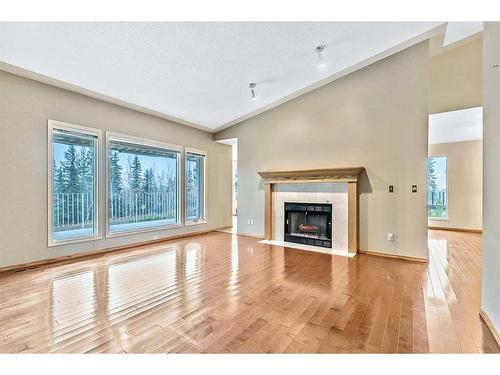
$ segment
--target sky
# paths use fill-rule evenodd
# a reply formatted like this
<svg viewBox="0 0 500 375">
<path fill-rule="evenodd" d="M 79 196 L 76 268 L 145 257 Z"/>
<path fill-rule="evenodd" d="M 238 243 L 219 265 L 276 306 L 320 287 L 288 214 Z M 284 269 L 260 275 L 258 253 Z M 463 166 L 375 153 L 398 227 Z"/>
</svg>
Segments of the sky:
<svg viewBox="0 0 500 375">
<path fill-rule="evenodd" d="M 163 168 L 168 176 L 167 171 L 171 171 L 172 174 L 175 174 L 176 164 L 176 160 L 172 158 L 160 157 L 154 157 L 142 155 L 139 155 L 139 159 L 141 163 L 143 173 L 147 169 L 152 168 L 158 176 Z M 123 168 L 124 172 L 127 168 L 129 160 L 132 162 L 134 154 L 119 152 L 119 163 Z"/>
<path fill-rule="evenodd" d="M 435 162 L 434 167 L 435 165 L 435 173 L 437 177 L 436 182 L 439 190 L 445 190 L 446 188 L 447 183 L 446 178 L 446 157 L 434 157 Z"/>
</svg>

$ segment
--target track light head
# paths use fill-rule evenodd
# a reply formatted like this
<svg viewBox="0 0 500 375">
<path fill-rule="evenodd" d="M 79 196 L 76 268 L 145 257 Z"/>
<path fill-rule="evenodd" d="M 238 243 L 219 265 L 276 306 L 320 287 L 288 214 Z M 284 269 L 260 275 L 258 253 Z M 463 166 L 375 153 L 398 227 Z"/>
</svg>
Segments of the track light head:
<svg viewBox="0 0 500 375">
<path fill-rule="evenodd" d="M 249 86 L 251 94 L 251 98 L 252 100 L 256 100 L 258 98 L 256 93 L 255 91 L 256 83 L 252 82 L 253 83 L 249 83 Z"/>
<path fill-rule="evenodd" d="M 325 47 L 324 45 L 318 45 L 315 49 L 315 50 L 317 57 L 317 67 L 320 69 L 322 69 L 326 67 L 326 62 L 323 56 L 323 52 Z"/>
</svg>

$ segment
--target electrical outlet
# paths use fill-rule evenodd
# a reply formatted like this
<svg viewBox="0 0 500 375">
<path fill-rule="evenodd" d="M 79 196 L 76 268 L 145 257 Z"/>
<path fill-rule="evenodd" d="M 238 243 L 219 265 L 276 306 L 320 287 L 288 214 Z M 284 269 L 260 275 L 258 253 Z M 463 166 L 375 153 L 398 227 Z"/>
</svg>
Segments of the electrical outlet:
<svg viewBox="0 0 500 375">
<path fill-rule="evenodd" d="M 388 190 L 391 194 L 392 193 L 394 192 L 394 186 L 393 185 L 389 185 Z"/>
<path fill-rule="evenodd" d="M 393 242 L 394 240 L 394 233 L 388 233 L 387 236 L 387 240 Z"/>
<path fill-rule="evenodd" d="M 417 185 L 412 185 L 411 191 L 413 192 L 411 193 L 417 193 Z"/>
</svg>

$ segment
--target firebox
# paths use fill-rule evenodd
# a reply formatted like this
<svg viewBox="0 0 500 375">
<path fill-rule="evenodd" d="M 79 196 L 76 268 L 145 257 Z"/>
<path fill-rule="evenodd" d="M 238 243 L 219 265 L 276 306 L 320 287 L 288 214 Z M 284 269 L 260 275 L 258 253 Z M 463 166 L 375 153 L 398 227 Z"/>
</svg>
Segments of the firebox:
<svg viewBox="0 0 500 375">
<path fill-rule="evenodd" d="M 309 245 L 328 248 L 332 248 L 332 205 L 320 203 L 307 203 L 285 202 L 284 207 L 284 241 Z"/>
</svg>

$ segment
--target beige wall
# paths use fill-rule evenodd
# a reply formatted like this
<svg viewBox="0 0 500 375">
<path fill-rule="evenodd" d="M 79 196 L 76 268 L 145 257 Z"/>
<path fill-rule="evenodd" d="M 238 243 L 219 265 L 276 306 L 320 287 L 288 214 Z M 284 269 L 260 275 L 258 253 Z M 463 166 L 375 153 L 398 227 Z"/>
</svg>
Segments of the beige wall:
<svg viewBox="0 0 500 375">
<path fill-rule="evenodd" d="M 484 73 L 483 77 L 484 91 L 483 120 L 484 124 L 483 137 L 483 178 L 483 254 L 482 277 L 482 308 L 489 317 L 499 333 L 500 331 L 500 193 L 500 149 L 499 145 L 500 135 L 500 67 L 500 22 L 486 22 L 484 26 Z"/>
<path fill-rule="evenodd" d="M 432 58 L 430 64 L 429 113 L 437 113 L 473 107 L 477 107 L 482 105 L 482 38 L 478 38 L 472 41 L 455 48 L 446 51 Z"/>
<path fill-rule="evenodd" d="M 286 103 L 216 134 L 216 139 L 238 138 L 238 231 L 262 236 L 264 232 L 264 190 L 257 171 L 286 170 L 316 168 L 365 166 L 368 174 L 362 178 L 360 189 L 360 245 L 361 249 L 408 256 L 427 258 L 426 175 L 428 111 L 428 41 L 419 44 Z M 394 243 L 387 241 L 387 232 L 394 232 L 397 239 Z M 419 186 L 419 193 L 410 193 L 412 183 Z M 395 185 L 395 193 L 388 193 L 388 184 Z M 254 219 L 254 225 L 247 224 L 249 219 Z"/>
<path fill-rule="evenodd" d="M 447 156 L 448 201 L 448 220 L 430 220 L 428 225 L 451 228 L 474 229 L 482 229 L 482 140 L 436 144 L 429 145 L 429 156 Z"/>
<path fill-rule="evenodd" d="M 155 236 L 163 237 L 231 225 L 231 151 L 230 146 L 214 143 L 212 134 L 161 119 L 24 78 L 0 71 L 0 197 L 0 267 L 107 248 L 120 245 L 150 240 Z M 47 248 L 47 118 L 164 142 L 200 149 L 208 150 L 207 203 L 208 224 L 199 225 L 119 237 Z M 101 230 L 104 234 L 104 217 L 102 213 L 101 218 Z M 104 186 L 104 175 L 100 175 L 102 189 Z M 101 207 L 104 207 L 104 195 L 101 194 Z"/>
</svg>

